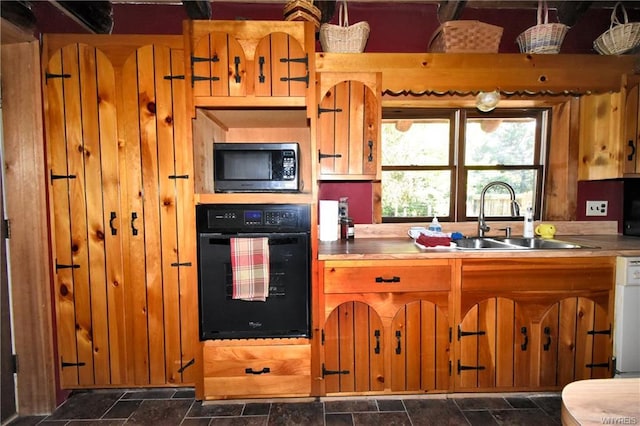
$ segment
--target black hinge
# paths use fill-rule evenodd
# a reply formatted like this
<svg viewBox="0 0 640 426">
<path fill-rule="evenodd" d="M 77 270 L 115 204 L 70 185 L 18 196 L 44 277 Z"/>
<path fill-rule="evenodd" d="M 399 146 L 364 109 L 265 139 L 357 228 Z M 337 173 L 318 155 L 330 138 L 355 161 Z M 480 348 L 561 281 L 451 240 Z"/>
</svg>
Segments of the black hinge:
<svg viewBox="0 0 640 426">
<path fill-rule="evenodd" d="M 18 358 L 17 354 L 12 354 L 11 360 L 12 366 L 11 364 L 12 373 L 17 374 L 19 365 L 18 362 Z"/>
<path fill-rule="evenodd" d="M 173 267 L 192 266 L 192 263 L 190 262 L 184 262 L 182 263 L 178 262 L 174 262 L 176 263 L 171 263 L 172 268 Z"/>
<path fill-rule="evenodd" d="M 86 363 L 85 362 L 81 362 L 75 363 L 61 361 L 61 366 L 62 368 L 71 367 L 81 367 L 86 365 Z"/>
<path fill-rule="evenodd" d="M 328 370 L 325 368 L 325 364 L 323 362 L 322 367 L 322 376 L 323 378 L 328 375 L 343 375 L 350 374 L 349 370 Z"/>
<path fill-rule="evenodd" d="M 53 174 L 53 172 L 54 171 L 50 170 L 50 178 L 53 183 L 54 180 L 63 179 L 75 179 L 76 177 L 76 175 L 59 175 Z"/>
<path fill-rule="evenodd" d="M 62 74 L 57 74 L 46 72 L 45 75 L 45 84 L 47 84 L 49 79 L 54 78 L 71 78 L 71 74 L 64 73 Z"/>
<path fill-rule="evenodd" d="M 319 163 L 322 159 L 327 158 L 340 158 L 343 156 L 340 154 L 323 154 L 319 149 L 318 153 Z"/>
<path fill-rule="evenodd" d="M 590 335 L 611 335 L 611 325 L 609 325 L 609 329 L 605 330 L 591 330 L 587 331 L 587 334 Z"/>
<path fill-rule="evenodd" d="M 460 326 L 458 326 L 458 339 L 459 341 L 461 337 L 477 335 L 484 335 L 487 333 L 484 331 L 477 331 L 473 332 L 467 331 L 462 331 Z"/>
<path fill-rule="evenodd" d="M 191 58 L 191 64 L 193 65 L 194 63 L 201 62 L 219 62 L 220 60 L 219 58 L 216 54 L 212 57 L 197 57 L 192 55 Z"/>
<path fill-rule="evenodd" d="M 280 62 L 283 63 L 292 63 L 290 62 L 299 63 L 304 63 L 307 67 L 308 68 L 308 55 L 305 55 L 305 57 L 297 58 L 280 58 Z"/>
<path fill-rule="evenodd" d="M 609 369 L 609 362 L 605 362 L 603 363 L 598 363 L 586 364 L 586 368 L 605 368 Z"/>
<path fill-rule="evenodd" d="M 457 370 L 459 375 L 461 371 L 470 370 L 485 370 L 485 367 L 483 366 L 471 366 L 461 365 L 460 360 L 458 360 L 457 365 Z"/>
<path fill-rule="evenodd" d="M 57 274 L 59 269 L 79 269 L 80 267 L 80 265 L 73 264 L 69 265 L 65 264 L 58 264 L 57 259 L 56 260 L 55 269 Z"/>
<path fill-rule="evenodd" d="M 280 80 L 281 81 L 285 82 L 290 81 L 296 81 L 305 82 L 308 89 L 309 85 L 309 75 L 308 72 L 305 76 L 297 77 L 281 77 Z"/>
<path fill-rule="evenodd" d="M 220 79 L 220 78 L 215 76 L 209 77 L 205 77 L 192 75 L 192 84 L 197 81 L 219 81 Z"/>
<path fill-rule="evenodd" d="M 340 108 L 330 109 L 332 108 L 322 108 L 319 104 L 318 109 L 318 117 L 320 117 L 320 114 L 325 113 L 331 112 L 335 113 L 339 112 L 343 112 L 344 111 Z"/>
<path fill-rule="evenodd" d="M 2 222 L 2 226 L 1 233 L 2 239 L 10 239 L 11 235 L 10 220 L 8 219 L 3 219 Z"/>
<path fill-rule="evenodd" d="M 169 175 L 168 178 L 171 179 L 188 179 L 189 177 L 188 173 L 187 175 Z"/>
<path fill-rule="evenodd" d="M 178 79 L 183 80 L 185 79 L 185 75 L 167 75 L 163 77 L 165 78 L 163 79 L 168 80 Z"/>
<path fill-rule="evenodd" d="M 178 368 L 178 373 L 183 373 L 185 369 L 186 369 L 191 366 L 195 364 L 195 359 L 193 358 L 189 361 L 179 369 Z"/>
</svg>

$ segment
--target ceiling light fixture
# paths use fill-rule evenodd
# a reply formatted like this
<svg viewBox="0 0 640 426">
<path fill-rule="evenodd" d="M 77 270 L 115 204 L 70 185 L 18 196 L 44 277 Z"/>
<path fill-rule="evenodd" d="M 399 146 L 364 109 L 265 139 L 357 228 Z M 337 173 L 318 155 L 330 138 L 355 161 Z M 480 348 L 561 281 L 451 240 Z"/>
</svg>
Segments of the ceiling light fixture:
<svg viewBox="0 0 640 426">
<path fill-rule="evenodd" d="M 480 91 L 476 97 L 476 105 L 477 109 L 483 112 L 489 112 L 495 109 L 500 99 L 500 95 L 499 91 L 495 90 L 490 92 L 486 92 Z"/>
</svg>

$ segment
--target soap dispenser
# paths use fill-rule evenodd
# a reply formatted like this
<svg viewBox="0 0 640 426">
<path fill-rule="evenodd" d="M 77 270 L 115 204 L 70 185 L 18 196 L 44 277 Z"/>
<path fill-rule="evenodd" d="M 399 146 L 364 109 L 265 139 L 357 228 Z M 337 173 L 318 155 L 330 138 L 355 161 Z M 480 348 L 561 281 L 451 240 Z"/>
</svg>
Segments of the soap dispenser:
<svg viewBox="0 0 640 426">
<path fill-rule="evenodd" d="M 428 228 L 429 231 L 436 232 L 441 232 L 442 230 L 442 228 L 437 218 L 438 217 L 434 217 L 431 223 Z"/>
<path fill-rule="evenodd" d="M 533 214 L 532 207 L 527 207 L 524 214 L 523 235 L 524 238 L 533 238 L 534 236 L 533 218 Z"/>
</svg>

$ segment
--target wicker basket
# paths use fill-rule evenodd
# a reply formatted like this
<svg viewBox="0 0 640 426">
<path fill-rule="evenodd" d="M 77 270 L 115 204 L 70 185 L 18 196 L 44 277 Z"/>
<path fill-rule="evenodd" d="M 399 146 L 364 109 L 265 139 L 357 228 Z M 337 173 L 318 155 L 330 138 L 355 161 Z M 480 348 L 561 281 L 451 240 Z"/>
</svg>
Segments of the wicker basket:
<svg viewBox="0 0 640 426">
<path fill-rule="evenodd" d="M 317 30 L 320 26 L 321 13 L 319 9 L 315 6 L 311 0 L 291 0 L 285 4 L 283 11 L 283 16 L 286 21 L 307 21 L 313 23 Z"/>
<path fill-rule="evenodd" d="M 561 45 L 567 32 L 569 27 L 560 23 L 548 23 L 548 10 L 546 1 L 539 1 L 537 12 L 537 25 L 529 28 L 519 35 L 516 40 L 522 53 L 547 54 L 555 54 L 559 53 Z M 544 22 L 542 16 L 544 12 Z"/>
<path fill-rule="evenodd" d="M 350 26 L 348 19 L 347 1 L 343 0 L 340 4 L 339 11 L 339 25 L 326 23 L 321 25 L 319 36 L 323 52 L 346 53 L 359 53 L 363 52 L 367 42 L 370 30 L 369 24 L 363 21 Z"/>
<path fill-rule="evenodd" d="M 627 13 L 622 2 L 617 2 L 612 12 L 610 29 L 601 34 L 594 42 L 594 49 L 599 53 L 603 55 L 615 55 L 625 53 L 637 47 L 640 43 L 640 23 L 629 23 Z M 617 13 L 618 5 L 622 9 L 624 20 L 624 24 L 618 20 Z"/>
<path fill-rule="evenodd" d="M 474 20 L 455 20 L 446 22 L 439 27 L 433 35 L 429 43 L 428 48 L 430 52 L 466 53 L 497 53 L 499 49 L 503 28 Z"/>
</svg>

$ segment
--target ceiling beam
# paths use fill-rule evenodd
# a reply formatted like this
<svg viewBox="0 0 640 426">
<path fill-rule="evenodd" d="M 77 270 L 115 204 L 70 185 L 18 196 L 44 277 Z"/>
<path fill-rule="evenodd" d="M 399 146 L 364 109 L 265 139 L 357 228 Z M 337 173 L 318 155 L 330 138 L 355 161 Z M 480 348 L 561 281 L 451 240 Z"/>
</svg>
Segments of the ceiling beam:
<svg viewBox="0 0 640 426">
<path fill-rule="evenodd" d="M 437 13 L 438 21 L 441 23 L 459 19 L 465 6 L 467 2 L 466 0 L 443 0 L 438 3 Z"/>
<path fill-rule="evenodd" d="M 68 16 L 88 31 L 92 33 L 101 34 L 110 34 L 113 29 L 113 11 L 111 2 L 106 0 L 90 1 L 84 1 L 50 0 L 51 4 Z"/>
<path fill-rule="evenodd" d="M 210 20 L 212 16 L 212 11 L 211 4 L 209 0 L 183 0 L 182 3 L 186 11 L 189 18 L 193 20 Z"/>
<path fill-rule="evenodd" d="M 568 2 L 563 2 L 558 5 L 557 13 L 559 22 L 566 25 L 570 27 L 576 24 L 582 15 L 591 7 L 592 1 L 570 1 Z"/>
</svg>

